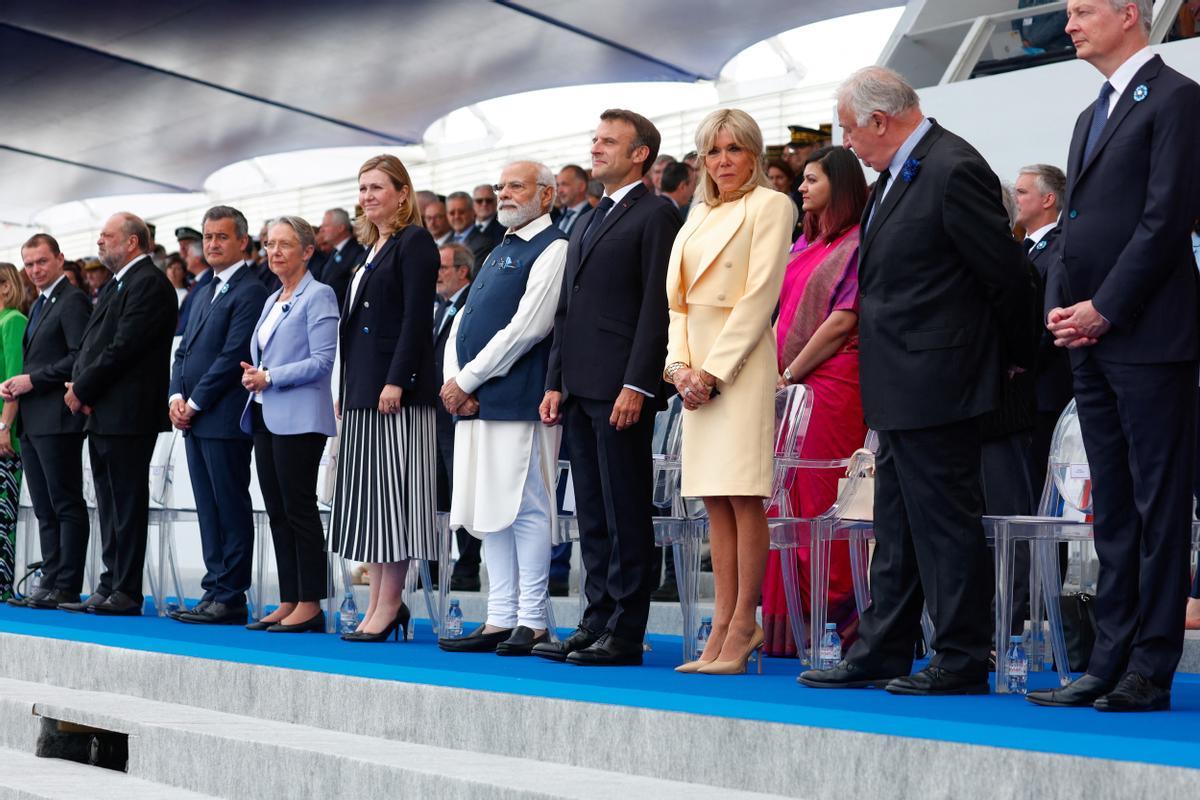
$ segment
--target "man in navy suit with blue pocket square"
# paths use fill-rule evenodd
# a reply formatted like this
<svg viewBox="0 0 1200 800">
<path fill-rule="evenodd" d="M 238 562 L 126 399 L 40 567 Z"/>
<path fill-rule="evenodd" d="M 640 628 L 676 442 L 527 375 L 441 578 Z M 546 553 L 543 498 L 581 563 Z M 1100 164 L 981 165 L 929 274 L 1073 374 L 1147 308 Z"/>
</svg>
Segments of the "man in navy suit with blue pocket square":
<svg viewBox="0 0 1200 800">
<path fill-rule="evenodd" d="M 1070 146 L 1067 189 L 1058 261 L 1052 264 L 1047 296 L 1047 324 L 1058 345 L 1069 349 L 1079 418 L 1092 481 L 1095 544 L 1100 564 L 1096 605 L 1096 640 L 1086 673 L 1064 688 L 1029 693 L 1029 701 L 1048 706 L 1091 706 L 1102 711 L 1168 710 L 1173 677 L 1182 653 L 1191 528 L 1198 343 L 1196 270 L 1189 242 L 1190 225 L 1200 211 L 1200 181 L 1193 151 L 1200 136 L 1200 86 L 1164 64 L 1148 47 L 1152 1 L 1069 0 L 1067 28 L 1079 55 L 1105 76 L 1098 98 L 1080 114 Z"/>
<path fill-rule="evenodd" d="M 252 507 L 249 490 L 252 441 L 239 425 L 247 396 L 241 384 L 241 362 L 250 361 L 250 338 L 269 292 L 252 274 L 243 258 L 249 232 L 246 219 L 237 209 L 217 205 L 206 212 L 203 222 L 203 251 L 215 277 L 200 291 L 173 360 L 169 401 L 171 425 L 183 432 L 207 572 L 202 580 L 203 598 L 195 608 L 174 613 L 176 620 L 197 624 L 245 624 L 247 620 L 246 592 L 250 584 L 253 547 Z"/>
</svg>

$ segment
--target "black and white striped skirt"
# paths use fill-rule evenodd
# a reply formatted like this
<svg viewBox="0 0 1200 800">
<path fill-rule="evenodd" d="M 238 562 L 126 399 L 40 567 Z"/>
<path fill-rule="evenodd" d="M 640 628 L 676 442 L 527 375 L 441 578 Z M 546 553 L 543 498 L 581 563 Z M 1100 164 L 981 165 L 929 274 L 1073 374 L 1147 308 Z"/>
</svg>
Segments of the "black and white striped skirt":
<svg viewBox="0 0 1200 800">
<path fill-rule="evenodd" d="M 431 406 L 402 407 L 395 415 L 384 415 L 373 409 L 355 409 L 344 412 L 329 540 L 330 550 L 354 561 L 378 563 L 398 562 L 408 559 L 436 559 L 438 551 L 435 522 L 436 500 L 436 455 L 435 412 Z"/>
</svg>

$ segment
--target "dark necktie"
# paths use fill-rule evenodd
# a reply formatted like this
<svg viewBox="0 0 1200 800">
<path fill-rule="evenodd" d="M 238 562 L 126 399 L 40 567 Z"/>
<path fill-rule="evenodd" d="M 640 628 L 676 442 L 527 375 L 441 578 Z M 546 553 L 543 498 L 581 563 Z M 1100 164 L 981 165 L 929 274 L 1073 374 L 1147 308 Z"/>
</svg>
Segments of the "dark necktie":
<svg viewBox="0 0 1200 800">
<path fill-rule="evenodd" d="M 606 196 L 600 200 L 590 220 L 587 228 L 584 232 L 583 239 L 583 247 L 588 247 L 605 219 L 609 210 L 613 207 L 614 203 L 611 197 Z"/>
<path fill-rule="evenodd" d="M 886 169 L 880 173 L 876 183 L 875 197 L 870 216 L 868 219 L 868 227 L 872 224 L 877 213 L 882 203 L 883 197 L 891 177 L 890 170 Z"/>
<path fill-rule="evenodd" d="M 447 309 L 451 305 L 449 301 L 439 298 L 437 300 L 437 307 L 434 316 L 433 332 L 435 337 L 440 329 Z"/>
<path fill-rule="evenodd" d="M 559 229 L 566 233 L 569 229 L 571 220 L 574 216 L 576 212 L 572 209 L 566 209 L 559 220 L 558 225 Z"/>
<path fill-rule="evenodd" d="M 30 336 L 35 329 L 43 311 L 46 299 L 44 294 L 40 294 L 32 307 L 27 328 Z"/>
<path fill-rule="evenodd" d="M 1093 114 L 1084 149 L 1084 164 L 1087 162 L 1099 140 L 1108 119 L 1109 99 L 1114 90 L 1113 86 L 1106 81 L 1101 87 L 1098 99 L 1094 107 Z"/>
<path fill-rule="evenodd" d="M 1026 237 L 1023 241 L 1023 245 L 1026 253 L 1030 253 L 1036 244 L 1032 238 Z"/>
</svg>

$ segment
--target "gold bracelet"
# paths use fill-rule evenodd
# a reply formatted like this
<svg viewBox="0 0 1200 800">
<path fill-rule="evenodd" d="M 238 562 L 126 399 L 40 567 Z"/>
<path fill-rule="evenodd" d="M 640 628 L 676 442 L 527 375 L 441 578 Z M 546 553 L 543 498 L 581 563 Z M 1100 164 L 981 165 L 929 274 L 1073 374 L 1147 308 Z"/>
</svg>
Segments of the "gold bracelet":
<svg viewBox="0 0 1200 800">
<path fill-rule="evenodd" d="M 674 376 L 679 370 L 688 366 L 685 362 L 674 362 L 666 366 L 664 373 L 666 380 L 671 383 L 674 383 Z"/>
</svg>

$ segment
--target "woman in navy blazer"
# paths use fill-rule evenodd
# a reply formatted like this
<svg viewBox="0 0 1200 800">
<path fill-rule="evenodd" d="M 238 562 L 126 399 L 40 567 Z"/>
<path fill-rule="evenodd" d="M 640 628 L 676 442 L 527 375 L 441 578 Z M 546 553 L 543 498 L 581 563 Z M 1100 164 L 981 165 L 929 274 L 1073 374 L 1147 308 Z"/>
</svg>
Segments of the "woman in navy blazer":
<svg viewBox="0 0 1200 800">
<path fill-rule="evenodd" d="M 251 363 L 243 363 L 243 386 L 251 392 L 241 419 L 241 429 L 253 434 L 258 476 L 271 527 L 279 575 L 281 605 L 273 612 L 247 628 L 287 633 L 324 630 L 325 622 L 320 603 L 326 597 L 328 579 L 323 528 L 317 506 L 316 485 L 319 464 L 328 437 L 336 433 L 331 388 L 331 374 L 337 346 L 338 305 L 334 291 L 308 274 L 306 264 L 315 249 L 315 235 L 308 223 L 298 217 L 284 216 L 271 222 L 266 246 L 270 268 L 283 285 L 268 298 L 251 339 Z"/>
<path fill-rule="evenodd" d="M 364 264 L 355 271 L 345 302 L 340 331 L 341 354 L 340 407 L 343 418 L 339 468 L 330 527 L 330 549 L 369 566 L 371 594 L 367 613 L 358 629 L 342 637 L 353 642 L 380 642 L 402 627 L 407 633 L 409 610 L 401 603 L 409 559 L 437 559 L 434 405 L 440 384 L 434 370 L 432 329 L 436 279 L 440 261 L 434 239 L 421 224 L 409 175 L 401 162 L 391 155 L 371 157 L 359 170 L 359 203 L 363 211 L 355 226 L 359 241 L 370 249 Z"/>
</svg>

